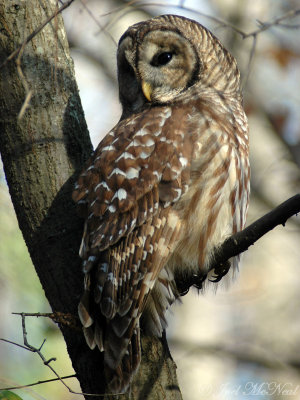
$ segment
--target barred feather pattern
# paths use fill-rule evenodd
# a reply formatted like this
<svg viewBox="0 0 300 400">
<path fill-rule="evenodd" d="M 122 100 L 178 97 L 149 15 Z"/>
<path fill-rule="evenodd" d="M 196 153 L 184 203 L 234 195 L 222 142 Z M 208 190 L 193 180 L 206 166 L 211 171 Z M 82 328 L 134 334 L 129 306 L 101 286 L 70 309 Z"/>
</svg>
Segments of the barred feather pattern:
<svg viewBox="0 0 300 400">
<path fill-rule="evenodd" d="M 118 56 L 120 95 L 123 108 L 122 118 L 115 128 L 102 140 L 79 177 L 72 196 L 86 222 L 79 256 L 83 258 L 84 292 L 78 309 L 87 343 L 92 350 L 96 347 L 103 351 L 108 390 L 115 393 L 126 391 L 141 361 L 140 324 L 142 320 L 145 332 L 159 336 L 166 327 L 166 311 L 179 295 L 175 282 L 192 274 L 204 276 L 208 273 L 214 251 L 226 238 L 244 227 L 249 199 L 250 171 L 248 155 L 248 127 L 239 90 L 239 73 L 234 59 L 211 33 L 195 22 L 178 16 L 163 16 L 132 26 L 120 40 Z M 175 66 L 182 74 L 185 87 L 179 90 L 177 81 L 173 81 L 174 69 L 162 68 L 155 70 L 150 62 L 140 66 L 138 56 L 156 60 L 162 45 L 172 49 L 176 40 L 176 57 L 179 52 L 184 55 Z M 155 79 L 149 83 L 151 94 L 143 93 L 144 68 L 150 68 Z M 170 28 L 170 43 L 155 44 L 162 39 L 156 33 L 160 28 L 164 35 Z M 169 84 L 167 89 L 161 86 L 155 91 L 161 73 Z M 236 257 L 232 262 L 232 271 L 236 270 L 239 261 Z M 188 65 L 181 65 L 189 56 Z M 131 80 L 130 88 L 125 85 Z"/>
</svg>

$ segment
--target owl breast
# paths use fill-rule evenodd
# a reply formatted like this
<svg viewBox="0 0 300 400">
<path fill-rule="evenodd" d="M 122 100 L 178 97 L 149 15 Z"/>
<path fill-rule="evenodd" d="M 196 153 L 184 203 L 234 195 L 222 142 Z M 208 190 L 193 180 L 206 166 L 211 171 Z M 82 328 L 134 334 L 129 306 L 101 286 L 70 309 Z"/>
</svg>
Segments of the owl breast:
<svg viewBox="0 0 300 400">
<path fill-rule="evenodd" d="M 190 181 L 188 190 L 174 207 L 177 212 L 182 223 L 181 233 L 174 251 L 169 261 L 168 265 L 175 275 L 182 276 L 182 270 L 188 271 L 192 274 L 207 273 L 210 266 L 215 249 L 223 243 L 225 239 L 244 228 L 247 214 L 249 195 L 250 168 L 248 158 L 248 140 L 247 119 L 240 104 L 235 102 L 235 114 L 240 116 L 233 120 L 232 113 L 227 111 L 225 103 L 216 110 L 223 122 L 211 117 L 211 112 L 207 113 L 203 109 L 203 103 L 200 114 L 197 138 L 194 144 L 194 150 L 192 156 Z M 232 275 L 238 266 L 239 257 L 232 259 Z M 236 127 L 234 132 L 232 126 Z"/>
</svg>

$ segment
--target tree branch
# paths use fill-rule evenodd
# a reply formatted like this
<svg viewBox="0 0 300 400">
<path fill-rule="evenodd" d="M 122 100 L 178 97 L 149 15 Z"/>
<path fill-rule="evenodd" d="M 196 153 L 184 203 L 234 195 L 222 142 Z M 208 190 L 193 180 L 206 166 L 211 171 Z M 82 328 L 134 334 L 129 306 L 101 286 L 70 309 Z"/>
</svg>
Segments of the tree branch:
<svg viewBox="0 0 300 400">
<path fill-rule="evenodd" d="M 214 264 L 217 265 L 245 251 L 265 234 L 279 225 L 283 225 L 284 226 L 287 220 L 294 215 L 300 212 L 300 194 L 296 194 L 296 195 L 287 200 L 268 213 L 258 219 L 246 228 L 227 239 L 217 251 L 214 260 Z"/>
<path fill-rule="evenodd" d="M 2 388 L 0 388 L 0 391 L 11 390 L 22 389 L 34 386 L 40 385 L 45 383 L 56 382 L 62 380 L 73 378 L 76 378 L 76 375 L 73 374 L 73 375 L 64 376 L 59 378 L 55 378 L 43 380 L 39 380 L 39 381 L 27 384 L 15 386 L 11 386 Z M 19 344 L 9 341 L 2 339 L 0 340 L 2 340 L 9 343 L 14 345 L 19 346 Z M 77 393 L 72 391 L 71 393 Z"/>
<path fill-rule="evenodd" d="M 284 225 L 288 219 L 300 212 L 300 194 L 296 194 L 296 195 L 287 200 L 268 213 L 258 219 L 246 228 L 243 230 L 228 238 L 215 252 L 210 270 L 213 270 L 220 265 L 226 265 L 226 263 L 229 259 L 238 255 L 244 252 L 264 235 L 279 225 Z M 191 286 L 195 286 L 200 289 L 206 276 L 200 275 L 194 275 L 183 281 L 178 282 L 179 291 L 184 295 L 186 294 Z"/>
</svg>

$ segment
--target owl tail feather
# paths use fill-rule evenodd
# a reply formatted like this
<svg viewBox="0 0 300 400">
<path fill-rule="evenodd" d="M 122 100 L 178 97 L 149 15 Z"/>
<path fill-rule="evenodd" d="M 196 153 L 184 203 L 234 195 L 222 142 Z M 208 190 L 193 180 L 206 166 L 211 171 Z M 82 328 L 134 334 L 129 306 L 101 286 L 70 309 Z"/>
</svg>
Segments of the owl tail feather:
<svg viewBox="0 0 300 400">
<path fill-rule="evenodd" d="M 85 290 L 84 293 L 81 298 L 80 302 L 78 306 L 78 314 L 81 322 L 84 328 L 88 328 L 92 325 L 94 321 L 90 314 L 89 306 L 90 304 L 89 300 L 90 294 L 89 290 Z"/>
<path fill-rule="evenodd" d="M 104 350 L 104 368 L 107 385 L 106 393 L 120 394 L 126 392 L 134 376 L 137 371 L 141 361 L 140 340 L 140 331 L 139 326 L 134 330 L 132 336 L 124 350 L 124 345 L 126 346 L 125 339 L 116 338 L 112 341 L 106 341 L 103 346 L 103 335 L 102 330 L 97 323 L 87 328 L 83 328 L 84 335 L 87 343 L 91 349 L 94 349 L 97 345 L 101 352 Z M 121 359 L 120 358 L 120 353 L 124 353 Z"/>
<path fill-rule="evenodd" d="M 104 368 L 107 385 L 107 393 L 125 393 L 131 382 L 133 377 L 137 371 L 141 361 L 140 338 L 140 334 L 139 319 L 136 324 L 131 333 L 127 332 L 131 337 L 125 335 L 121 337 L 116 334 L 113 329 L 106 329 L 107 336 L 104 340 L 103 323 L 105 321 L 94 320 L 91 315 L 89 302 L 90 294 L 90 290 L 85 290 L 78 307 L 79 316 L 83 326 L 83 331 L 87 344 L 92 350 L 98 347 L 101 352 L 104 351 Z"/>
<path fill-rule="evenodd" d="M 112 341 L 107 342 L 108 347 L 104 353 L 105 371 L 108 392 L 115 393 L 125 393 L 127 390 L 134 376 L 137 371 L 141 361 L 140 340 L 140 331 L 139 326 L 136 326 L 130 339 L 127 344 L 124 354 L 119 364 L 116 365 L 116 361 L 120 357 L 116 354 L 117 348 L 124 347 L 124 343 L 118 345 L 116 349 Z M 126 341 L 119 338 L 119 342 Z"/>
</svg>

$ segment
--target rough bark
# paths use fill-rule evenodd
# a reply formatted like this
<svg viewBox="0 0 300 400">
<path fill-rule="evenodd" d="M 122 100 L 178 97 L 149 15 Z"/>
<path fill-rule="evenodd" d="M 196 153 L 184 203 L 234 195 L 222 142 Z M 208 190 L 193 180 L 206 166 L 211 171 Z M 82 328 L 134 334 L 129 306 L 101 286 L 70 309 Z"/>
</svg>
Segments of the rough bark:
<svg viewBox="0 0 300 400">
<path fill-rule="evenodd" d="M 82 291 L 81 262 L 78 255 L 83 223 L 77 216 L 74 205 L 71 200 L 71 192 L 75 178 L 92 149 L 74 76 L 73 64 L 71 59 L 61 16 L 57 16 L 37 35 L 28 44 L 21 55 L 19 71 L 15 59 L 5 63 L 0 72 L 0 148 L 7 181 L 18 221 L 38 276 L 44 289 L 47 298 L 53 310 L 76 315 L 78 301 Z M 171 357 L 165 340 L 143 338 L 143 363 L 130 394 L 118 397 L 124 399 L 181 399 L 175 372 L 176 367 Z M 21 44 L 27 36 L 55 11 L 56 0 L 16 0 L 12 1 L 0 0 L 0 65 Z M 103 393 L 104 385 L 101 354 L 97 351 L 90 351 L 86 345 L 81 332 L 61 326 L 69 354 L 83 391 L 87 393 Z M 18 116 L 29 90 L 34 93 L 21 120 Z M 90 399 L 99 398 L 95 396 L 86 396 Z M 106 395 L 106 399 L 117 398 Z"/>
</svg>

